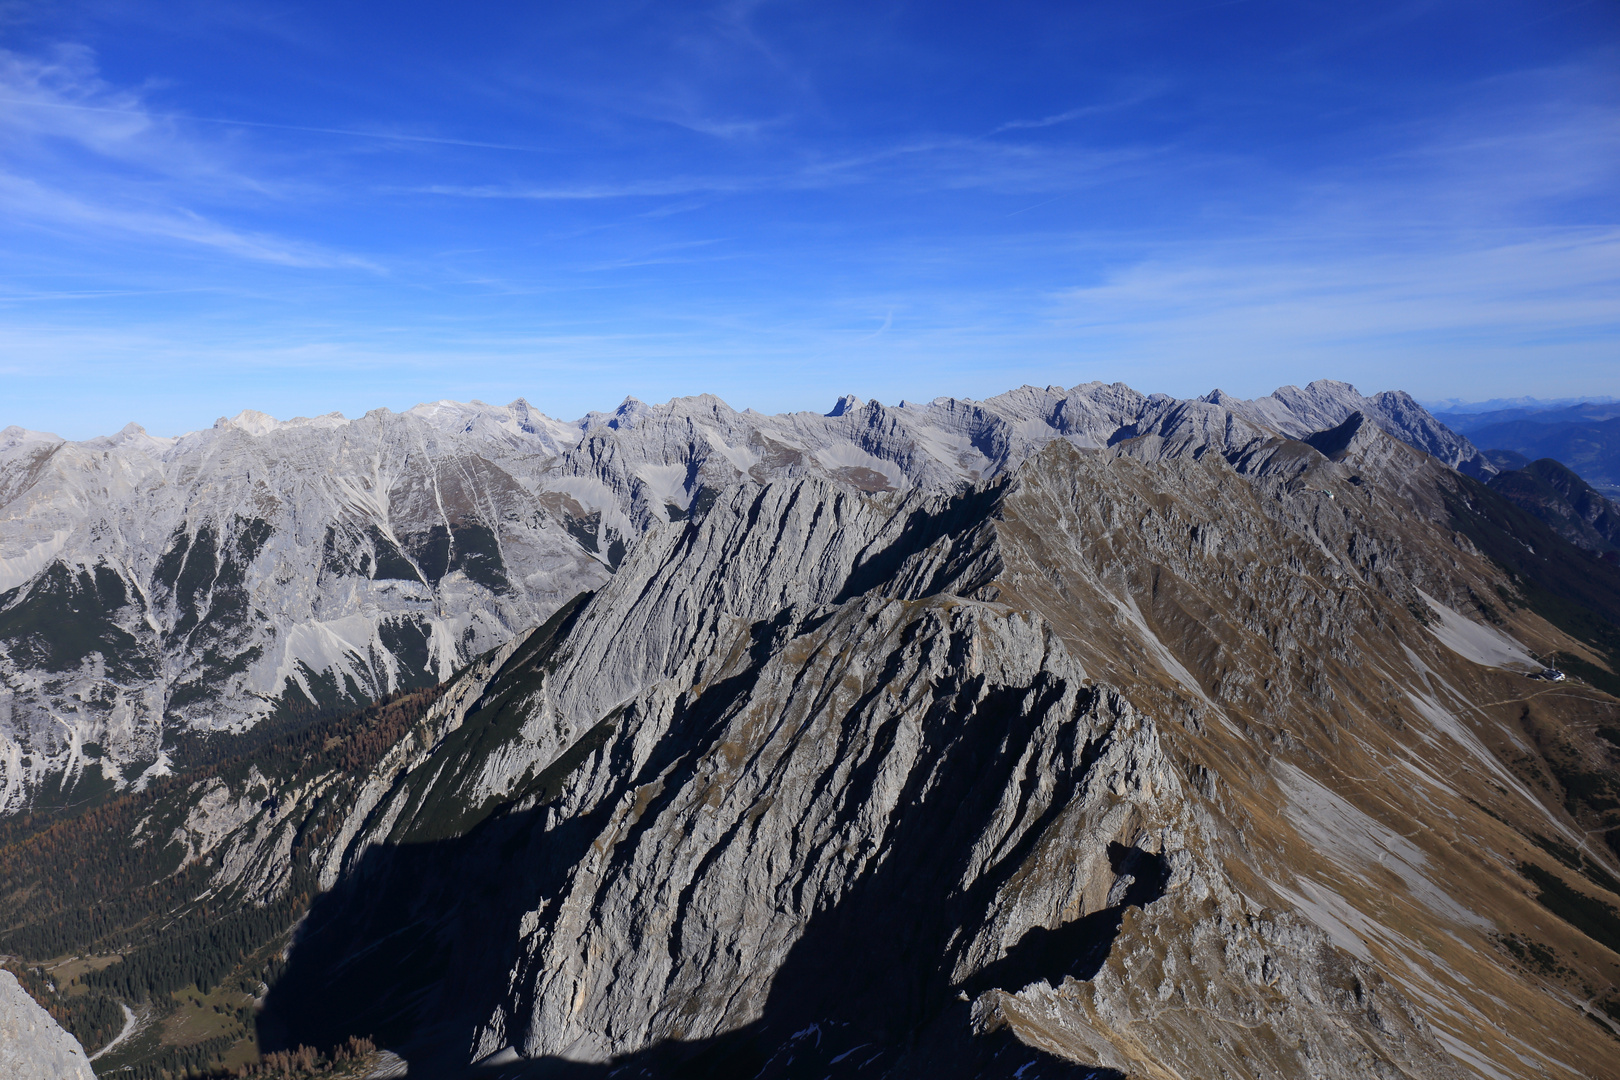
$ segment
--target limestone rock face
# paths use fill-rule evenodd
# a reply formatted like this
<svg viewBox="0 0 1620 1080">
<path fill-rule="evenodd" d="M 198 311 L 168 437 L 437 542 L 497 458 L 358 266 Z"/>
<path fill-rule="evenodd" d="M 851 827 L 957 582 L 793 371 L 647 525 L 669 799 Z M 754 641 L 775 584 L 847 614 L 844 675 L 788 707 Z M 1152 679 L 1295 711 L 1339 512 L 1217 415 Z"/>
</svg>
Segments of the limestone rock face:
<svg viewBox="0 0 1620 1080">
<path fill-rule="evenodd" d="M 0 970 L 0 1075 L 17 1080 L 95 1080 L 87 1055 L 77 1041 L 25 992 L 10 972 Z"/>
<path fill-rule="evenodd" d="M 1233 410 L 1294 438 L 1335 427 L 1354 413 L 1361 413 L 1392 437 L 1429 454 L 1449 466 L 1484 481 L 1499 470 L 1463 436 L 1446 427 L 1404 391 L 1386 391 L 1368 398 L 1346 383 L 1320 379 L 1304 388 L 1283 387 L 1266 397 L 1247 402 L 1230 399 L 1218 391 L 1204 399 L 1228 404 Z"/>
<path fill-rule="evenodd" d="M 1054 439 L 1087 449 L 1132 444 L 1135 454 L 1241 453 L 1278 437 L 1299 438 L 1361 412 L 1383 430 L 1455 467 L 1474 469 L 1477 451 L 1401 394 L 1365 398 L 1346 384 L 1320 382 L 1246 403 L 1218 393 L 1190 402 L 1099 383 L 1018 390 L 981 402 L 946 399 L 891 408 L 844 398 L 830 415 L 738 413 L 709 395 L 650 406 L 630 398 L 617 410 L 566 423 L 549 419 L 521 400 L 506 406 L 439 402 L 406 411 L 279 421 L 252 410 L 176 439 L 152 437 L 134 423 L 115 435 L 76 443 L 14 427 L 0 431 L 0 813 L 78 789 L 136 786 L 171 769 L 168 747 L 185 731 L 232 731 L 364 703 L 394 690 L 430 684 L 545 618 L 571 595 L 600 587 L 648 530 L 689 514 L 734 485 L 815 476 L 863 493 L 948 492 L 1006 475 Z"/>
</svg>

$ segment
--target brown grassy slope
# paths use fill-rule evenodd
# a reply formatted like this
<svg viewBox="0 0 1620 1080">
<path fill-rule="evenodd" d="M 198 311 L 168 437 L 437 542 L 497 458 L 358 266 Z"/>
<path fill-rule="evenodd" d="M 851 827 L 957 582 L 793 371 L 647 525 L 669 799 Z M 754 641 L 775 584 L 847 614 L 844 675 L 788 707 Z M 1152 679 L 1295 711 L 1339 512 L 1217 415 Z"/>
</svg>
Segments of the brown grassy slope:
<svg viewBox="0 0 1620 1080">
<path fill-rule="evenodd" d="M 994 586 L 1004 602 L 1041 610 L 1098 679 L 1124 687 L 1146 712 L 1183 721 L 1166 734 L 1187 773 L 1220 810 L 1226 868 L 1257 906 L 1302 909 L 1346 950 L 1375 964 L 1405 990 L 1448 1049 L 1481 1074 L 1525 1075 L 1526 1059 L 1555 1076 L 1604 1076 L 1616 1049 L 1616 1029 L 1599 1021 L 1620 977 L 1620 942 L 1603 942 L 1558 913 L 1537 870 L 1598 905 L 1618 905 L 1613 854 L 1595 836 L 1607 820 L 1605 786 L 1619 780 L 1613 748 L 1596 734 L 1620 723 L 1620 701 L 1583 683 L 1548 684 L 1468 660 L 1440 643 L 1423 592 L 1458 608 L 1515 588 L 1510 576 L 1451 529 L 1441 488 L 1451 474 L 1415 452 L 1387 440 L 1359 458 L 1336 463 L 1286 447 L 1245 478 L 1220 457 L 1162 462 L 1079 452 L 1057 444 L 1024 471 L 996 526 L 1005 565 Z M 1542 652 L 1582 647 L 1528 608 L 1498 612 L 1504 629 Z M 1584 782 L 1585 802 L 1569 790 Z"/>
</svg>

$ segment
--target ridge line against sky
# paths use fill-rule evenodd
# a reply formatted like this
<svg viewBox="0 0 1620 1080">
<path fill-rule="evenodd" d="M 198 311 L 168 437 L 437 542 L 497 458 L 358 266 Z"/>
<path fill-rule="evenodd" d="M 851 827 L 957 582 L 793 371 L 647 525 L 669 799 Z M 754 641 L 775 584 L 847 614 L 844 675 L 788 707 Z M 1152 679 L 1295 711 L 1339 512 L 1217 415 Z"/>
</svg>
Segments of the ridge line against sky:
<svg viewBox="0 0 1620 1080">
<path fill-rule="evenodd" d="M 600 404 L 576 415 L 559 415 L 521 395 L 505 403 L 442 398 L 422 401 L 400 410 L 380 405 L 351 414 L 336 410 L 278 416 L 250 407 L 183 431 L 152 431 L 136 417 L 115 428 L 81 437 L 65 437 L 56 432 L 15 425 L 0 426 L 0 434 L 14 433 L 65 439 L 70 442 L 92 442 L 113 438 L 135 428 L 142 434 L 162 439 L 182 439 L 225 424 L 262 418 L 278 425 L 297 424 L 334 418 L 346 423 L 369 416 L 373 412 L 388 412 L 396 415 L 445 407 L 502 410 L 524 407 L 555 423 L 574 425 L 613 416 L 632 404 L 658 409 L 686 400 L 715 398 L 739 415 L 753 410 L 748 407 L 736 407 L 718 395 L 703 392 L 647 402 L 633 395 L 625 395 L 615 404 Z M 1502 409 L 1536 409 L 1616 402 L 1620 398 L 1596 396 L 1547 400 L 1528 397 L 1471 402 L 1454 399 L 1441 401 L 1423 400 L 1417 403 L 1432 413 L 1471 413 Z M 885 402 L 856 393 L 832 394 L 830 409 L 824 394 L 822 408 L 791 409 L 769 416 L 799 413 L 829 416 L 851 396 L 861 405 L 874 401 L 887 409 L 924 408 L 939 402 L 962 402 L 980 404 L 1017 391 L 1044 388 L 1028 384 L 1005 387 L 983 399 L 947 394 L 925 399 L 914 397 Z M 1226 393 L 1222 388 L 1212 387 L 1203 393 L 1175 399 L 1183 401 L 1198 400 L 1216 392 Z M 1146 397 L 1165 396 L 1163 391 L 1128 387 Z M 1274 387 L 1272 393 L 1301 389 L 1305 382 Z M 1399 387 L 1386 387 L 1363 395 L 1371 398 L 1387 391 L 1402 392 Z M 1057 388 L 1071 392 L 1085 384 Z M 1359 387 L 1346 383 L 1352 392 L 1363 393 Z M 1325 382 L 1344 382 L 1326 377 Z M 1243 400 L 1268 397 L 1270 393 Z"/>
<path fill-rule="evenodd" d="M 0 8 L 0 370 L 8 389 L 0 422 L 85 438 L 136 417 L 155 430 L 191 430 L 247 407 L 278 414 L 360 410 L 438 399 L 545 400 L 567 416 L 628 394 L 650 401 L 706 391 L 764 413 L 823 408 L 826 386 L 855 386 L 882 400 L 1104 379 L 1195 397 L 1216 385 L 1247 398 L 1324 373 L 1429 399 L 1620 394 L 1620 9 L 1605 3 L 1456 2 L 1166 4 L 1148 12 L 1095 3 L 960 8 L 779 3 L 600 5 L 583 12 L 498 4 L 456 13 L 423 3 L 332 9 L 270 3 L 23 2 Z"/>
</svg>

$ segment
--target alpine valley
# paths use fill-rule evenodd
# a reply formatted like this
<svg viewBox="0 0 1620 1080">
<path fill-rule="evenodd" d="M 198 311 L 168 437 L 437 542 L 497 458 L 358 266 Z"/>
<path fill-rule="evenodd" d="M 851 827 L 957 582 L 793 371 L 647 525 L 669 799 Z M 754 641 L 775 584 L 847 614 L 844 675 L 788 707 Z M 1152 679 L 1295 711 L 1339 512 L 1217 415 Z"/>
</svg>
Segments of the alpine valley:
<svg viewBox="0 0 1620 1080">
<path fill-rule="evenodd" d="M 1409 398 L 1323 381 L 1256 399 L 1178 399 L 1097 383 L 891 407 L 846 396 L 827 415 L 739 413 L 707 395 L 556 422 L 529 407 L 447 403 L 281 422 L 251 411 L 173 440 L 139 429 L 78 443 L 13 427 L 0 432 L 0 947 L 21 994 L 6 991 L 13 1058 L 91 1067 L 131 1080 L 213 1076 L 606 1077 L 1568 1078 L 1620 1076 L 1620 574 L 1605 536 L 1614 509 L 1570 472 L 1577 511 L 1516 479 Z"/>
</svg>

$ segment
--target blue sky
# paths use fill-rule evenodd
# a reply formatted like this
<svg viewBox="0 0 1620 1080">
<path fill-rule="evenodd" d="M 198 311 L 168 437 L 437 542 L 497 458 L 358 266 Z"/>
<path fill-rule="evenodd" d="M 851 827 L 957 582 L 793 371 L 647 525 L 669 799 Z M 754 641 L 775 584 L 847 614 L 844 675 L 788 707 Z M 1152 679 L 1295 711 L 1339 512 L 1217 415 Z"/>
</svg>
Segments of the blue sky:
<svg viewBox="0 0 1620 1080">
<path fill-rule="evenodd" d="M 251 406 L 283 417 L 441 399 L 528 400 L 554 416 L 704 391 L 765 411 L 826 407 L 845 391 L 892 402 L 1102 378 L 1186 396 L 1219 387 L 1246 396 L 1323 376 L 1435 398 L 1620 394 L 1620 4 L 1547 0 L 957 4 L 837 3 L 292 3 L 0 1 L 0 421 L 87 438 L 134 420 L 170 435 Z"/>
</svg>

